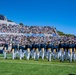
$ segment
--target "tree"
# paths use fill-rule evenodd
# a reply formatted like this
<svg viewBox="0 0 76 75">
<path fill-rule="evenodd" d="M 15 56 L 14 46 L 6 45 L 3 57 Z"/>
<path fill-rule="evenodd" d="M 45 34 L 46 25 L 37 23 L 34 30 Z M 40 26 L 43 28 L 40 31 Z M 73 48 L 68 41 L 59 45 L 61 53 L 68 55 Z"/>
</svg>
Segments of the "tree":
<svg viewBox="0 0 76 75">
<path fill-rule="evenodd" d="M 76 36 L 72 34 L 66 34 L 60 31 L 57 31 L 60 36 Z"/>
<path fill-rule="evenodd" d="M 64 35 L 64 33 L 60 31 L 57 31 L 59 35 Z"/>
<path fill-rule="evenodd" d="M 23 23 L 19 23 L 19 25 L 23 26 Z"/>
</svg>

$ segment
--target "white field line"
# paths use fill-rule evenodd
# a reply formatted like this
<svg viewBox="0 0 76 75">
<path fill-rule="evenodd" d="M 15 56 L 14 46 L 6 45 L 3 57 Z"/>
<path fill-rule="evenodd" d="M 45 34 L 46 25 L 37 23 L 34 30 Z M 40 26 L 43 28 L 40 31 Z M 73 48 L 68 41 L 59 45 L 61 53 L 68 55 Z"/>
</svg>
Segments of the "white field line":
<svg viewBox="0 0 76 75">
<path fill-rule="evenodd" d="M 52 66 L 63 66 L 67 67 L 65 66 L 70 67 L 76 67 L 75 65 L 63 64 L 54 64 L 50 62 L 50 64 L 46 63 L 45 64 L 43 63 L 42 63 L 38 62 L 40 63 L 36 62 L 35 63 L 33 62 L 34 63 L 28 62 L 18 62 L 20 61 L 12 62 L 11 60 L 11 63 L 8 59 L 8 61 L 0 61 L 0 63 L 3 62 L 11 64 L 9 63 L 13 64 L 12 63 L 25 64 L 26 64 L 30 65 L 28 64 L 33 65 L 42 65 L 49 66 L 47 65 Z"/>
</svg>

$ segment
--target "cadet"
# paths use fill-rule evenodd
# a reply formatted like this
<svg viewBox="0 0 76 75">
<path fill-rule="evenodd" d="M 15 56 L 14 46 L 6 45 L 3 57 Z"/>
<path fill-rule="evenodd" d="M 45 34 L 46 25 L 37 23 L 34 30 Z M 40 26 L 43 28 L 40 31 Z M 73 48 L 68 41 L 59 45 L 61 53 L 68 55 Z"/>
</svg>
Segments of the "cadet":
<svg viewBox="0 0 76 75">
<path fill-rule="evenodd" d="M 61 52 L 60 48 L 61 44 L 62 41 L 60 41 L 58 48 L 58 58 L 61 58 Z"/>
<path fill-rule="evenodd" d="M 59 54 L 59 44 L 60 43 L 56 42 L 56 51 L 57 49 L 56 55 L 59 60 L 58 52 Z"/>
<path fill-rule="evenodd" d="M 60 55 L 60 61 L 64 61 L 64 45 L 62 41 L 61 40 L 59 45 Z"/>
<path fill-rule="evenodd" d="M 42 61 L 44 59 L 44 55 L 46 46 L 45 45 L 43 40 L 41 44 L 40 43 L 40 48 L 42 57 Z"/>
<path fill-rule="evenodd" d="M 8 44 L 6 43 L 5 42 L 3 49 L 4 59 L 8 59 L 7 58 L 6 54 L 8 49 Z"/>
<path fill-rule="evenodd" d="M 58 46 L 56 43 L 54 43 L 53 48 L 53 59 L 55 60 L 57 58 L 57 54 Z"/>
<path fill-rule="evenodd" d="M 51 41 L 49 41 L 46 47 L 46 48 L 48 55 L 48 61 L 51 61 L 51 56 L 52 44 L 49 42 Z"/>
<path fill-rule="evenodd" d="M 25 48 L 21 45 L 20 44 L 19 49 L 20 53 L 19 51 L 20 59 L 20 60 L 24 58 L 24 52 Z"/>
<path fill-rule="evenodd" d="M 65 50 L 64 55 L 64 59 L 67 60 L 68 60 L 68 43 L 64 41 L 64 52 Z"/>
<path fill-rule="evenodd" d="M 11 48 L 12 54 L 12 59 L 14 59 L 15 55 L 14 53 L 15 47 L 13 43 L 12 45 L 12 50 Z"/>
<path fill-rule="evenodd" d="M 76 59 L 76 44 L 75 42 L 74 54 L 74 62 Z"/>
<path fill-rule="evenodd" d="M 72 55 L 73 46 L 71 41 L 70 40 L 68 45 L 69 55 L 69 61 L 72 62 L 72 58 L 73 54 Z"/>
<path fill-rule="evenodd" d="M 36 54 L 35 47 L 35 40 L 32 45 L 32 52 L 31 52 L 32 54 L 32 58 L 36 59 L 35 58 Z"/>
<path fill-rule="evenodd" d="M 75 43 L 76 42 L 72 41 L 72 51 L 73 61 L 74 59 L 74 55 Z"/>
<path fill-rule="evenodd" d="M 30 59 L 30 55 L 31 49 L 32 48 L 30 44 L 28 43 L 30 42 L 26 42 L 25 51 L 26 49 L 26 59 L 29 60 Z"/>
<path fill-rule="evenodd" d="M 35 48 L 36 54 L 35 59 L 38 60 L 39 59 L 39 55 L 40 47 L 37 41 L 35 44 Z"/>
</svg>

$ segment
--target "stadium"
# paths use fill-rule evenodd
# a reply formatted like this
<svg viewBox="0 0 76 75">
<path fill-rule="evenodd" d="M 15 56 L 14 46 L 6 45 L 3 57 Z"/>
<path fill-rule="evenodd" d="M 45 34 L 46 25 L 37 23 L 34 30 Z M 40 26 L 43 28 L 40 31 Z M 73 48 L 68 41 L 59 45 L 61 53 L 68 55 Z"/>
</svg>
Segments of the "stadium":
<svg viewBox="0 0 76 75">
<path fill-rule="evenodd" d="M 51 52 L 48 53 L 48 56 L 46 50 L 44 50 L 49 48 L 45 48 L 41 47 L 41 44 L 46 44 L 46 46 L 48 42 L 51 42 L 51 44 L 56 45 L 54 46 L 59 45 L 60 42 L 75 42 L 75 46 L 76 44 L 76 37 L 72 36 L 66 37 L 68 36 L 60 36 L 58 33 L 56 28 L 55 27 L 47 26 L 29 26 L 16 24 L 15 22 L 8 22 L 7 18 L 3 15 L 0 15 L 0 74 L 3 75 L 26 75 L 24 74 L 29 75 L 43 75 L 41 74 L 46 75 L 46 74 L 49 75 L 76 75 L 76 58 L 72 57 L 72 59 L 64 59 L 66 58 L 61 56 L 61 58 L 58 57 L 58 50 L 56 50 L 56 48 L 51 49 Z M 32 49 L 30 48 L 35 42 L 36 45 L 34 46 L 37 46 L 36 48 L 37 52 L 35 54 L 35 58 L 34 55 L 34 49 L 33 51 L 34 47 L 33 45 Z M 76 51 L 70 53 L 75 54 L 76 54 Z M 38 45 L 39 44 L 41 48 L 38 47 Z M 16 48 L 17 45 L 20 48 Z M 39 50 L 37 49 L 42 49 L 42 52 L 41 50 L 37 51 Z M 64 50 L 64 54 L 66 54 L 65 52 Z M 43 51 L 44 53 L 44 54 L 42 53 Z M 8 44 L 8 49 L 7 47 Z M 30 52 L 30 57 L 29 55 Z M 28 45 L 29 47 L 27 47 Z M 47 45 L 46 47 L 48 47 Z M 51 57 L 50 55 L 51 53 Z"/>
</svg>

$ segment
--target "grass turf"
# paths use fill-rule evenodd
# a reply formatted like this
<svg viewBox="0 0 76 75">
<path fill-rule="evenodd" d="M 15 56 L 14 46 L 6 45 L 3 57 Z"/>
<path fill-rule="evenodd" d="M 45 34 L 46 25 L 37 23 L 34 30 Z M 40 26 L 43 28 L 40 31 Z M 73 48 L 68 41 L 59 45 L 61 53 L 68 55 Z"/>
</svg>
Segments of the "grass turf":
<svg viewBox="0 0 76 75">
<path fill-rule="evenodd" d="M 59 62 L 59 60 L 52 60 L 52 62 L 48 62 L 46 59 L 44 60 L 39 59 L 39 61 L 36 61 L 32 59 L 30 60 L 24 60 L 26 59 L 22 60 L 18 60 L 20 59 L 14 60 L 13 60 L 10 58 L 4 60 L 2 56 L 4 56 L 0 54 L 0 75 L 64 75 L 75 74 L 76 75 L 76 62 L 70 63 L 67 61 L 63 62 Z M 9 53 L 8 56 L 10 56 Z"/>
</svg>

